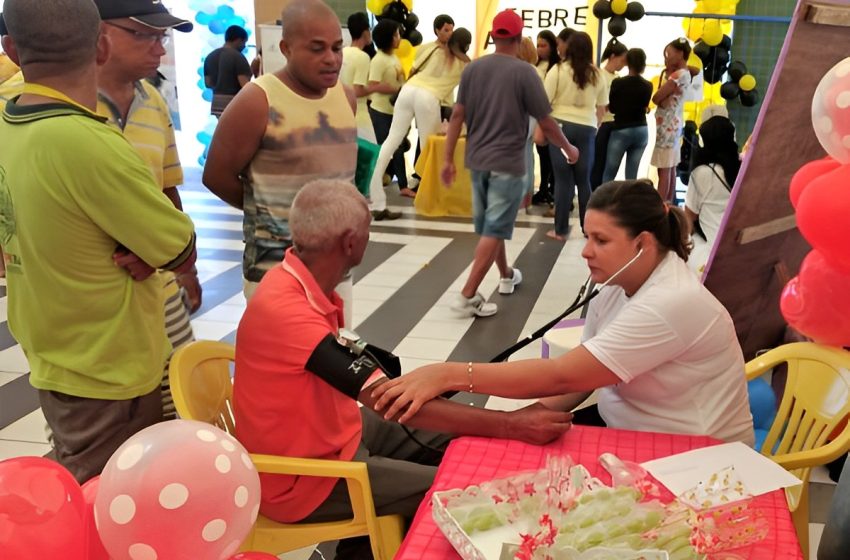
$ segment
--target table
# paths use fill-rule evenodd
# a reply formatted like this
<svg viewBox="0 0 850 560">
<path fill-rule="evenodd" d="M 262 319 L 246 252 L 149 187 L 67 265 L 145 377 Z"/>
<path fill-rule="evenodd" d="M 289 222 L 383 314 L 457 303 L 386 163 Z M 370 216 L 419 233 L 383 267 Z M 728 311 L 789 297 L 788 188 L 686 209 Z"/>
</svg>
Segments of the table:
<svg viewBox="0 0 850 560">
<path fill-rule="evenodd" d="M 459 557 L 432 519 L 431 496 L 432 492 L 465 487 L 472 484 L 503 477 L 519 472 L 543 467 L 547 456 L 568 454 L 605 483 L 610 483 L 610 477 L 598 463 L 597 458 L 601 453 L 611 452 L 623 459 L 642 462 L 697 448 L 718 444 L 718 440 L 705 436 L 686 436 L 579 426 L 575 426 L 561 438 L 546 446 L 535 446 L 516 441 L 466 437 L 458 438 L 451 443 L 439 468 L 434 484 L 420 506 L 404 541 L 396 556 L 395 560 L 438 560 L 455 559 Z M 770 533 L 764 540 L 749 547 L 735 551 L 736 556 L 722 557 L 730 559 L 767 560 L 803 559 L 783 490 L 756 497 L 754 505 L 763 512 L 771 527 Z"/>
<path fill-rule="evenodd" d="M 429 217 L 453 216 L 468 217 L 472 216 L 472 190 L 470 173 L 464 165 L 466 137 L 459 137 L 454 154 L 454 160 L 457 171 L 455 182 L 447 188 L 441 183 L 440 175 L 444 161 L 446 138 L 445 134 L 434 134 L 429 137 L 414 168 L 421 178 L 414 203 L 417 213 Z"/>
</svg>

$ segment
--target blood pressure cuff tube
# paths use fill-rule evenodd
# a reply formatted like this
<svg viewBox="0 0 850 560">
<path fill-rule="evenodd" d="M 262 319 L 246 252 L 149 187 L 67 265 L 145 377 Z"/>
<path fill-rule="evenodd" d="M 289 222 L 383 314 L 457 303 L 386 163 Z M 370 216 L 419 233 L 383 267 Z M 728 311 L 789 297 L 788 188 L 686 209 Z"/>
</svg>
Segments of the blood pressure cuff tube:
<svg viewBox="0 0 850 560">
<path fill-rule="evenodd" d="M 334 336 L 329 334 L 319 342 L 307 362 L 305 369 L 316 375 L 334 388 L 353 399 L 357 399 L 364 385 L 380 365 L 365 353 L 357 356 L 346 347 L 338 343 Z"/>
</svg>

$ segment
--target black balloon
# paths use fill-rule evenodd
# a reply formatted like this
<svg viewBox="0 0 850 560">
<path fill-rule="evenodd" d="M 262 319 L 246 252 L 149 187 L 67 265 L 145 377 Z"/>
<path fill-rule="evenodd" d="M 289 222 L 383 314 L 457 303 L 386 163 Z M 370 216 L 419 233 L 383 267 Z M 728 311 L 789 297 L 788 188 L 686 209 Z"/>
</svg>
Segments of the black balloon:
<svg viewBox="0 0 850 560">
<path fill-rule="evenodd" d="M 599 19 L 606 19 L 614 15 L 609 0 L 597 0 L 593 7 L 592 11 L 595 17 Z"/>
<path fill-rule="evenodd" d="M 747 69 L 743 62 L 739 61 L 733 61 L 729 68 L 730 80 L 736 83 L 747 73 Z"/>
<path fill-rule="evenodd" d="M 408 11 L 405 5 L 399 0 L 397 0 L 386 5 L 382 13 L 382 17 L 391 19 L 403 24 L 407 16 Z"/>
<path fill-rule="evenodd" d="M 720 65 L 708 64 L 704 66 L 703 76 L 706 82 L 710 84 L 715 84 L 721 81 L 727 69 L 725 65 Z"/>
<path fill-rule="evenodd" d="M 419 22 L 419 17 L 414 13 L 409 13 L 407 17 L 404 22 L 404 27 L 408 30 L 413 30 L 418 26 Z"/>
<path fill-rule="evenodd" d="M 738 96 L 741 91 L 736 81 L 730 81 L 725 83 L 721 86 L 720 93 L 721 97 L 727 100 L 731 100 Z"/>
<path fill-rule="evenodd" d="M 423 42 L 423 38 L 422 33 L 415 29 L 409 31 L 407 39 L 413 47 L 418 46 Z"/>
<path fill-rule="evenodd" d="M 748 91 L 741 91 L 740 96 L 741 104 L 745 107 L 752 107 L 756 105 L 759 101 L 759 95 L 757 90 L 755 89 Z"/>
<path fill-rule="evenodd" d="M 732 42 L 731 38 L 727 35 L 723 35 L 721 42 L 718 46 L 723 48 L 727 50 L 730 50 L 732 46 Z"/>
<path fill-rule="evenodd" d="M 627 8 L 624 14 L 625 18 L 631 21 L 636 21 L 640 19 L 644 16 L 645 12 L 644 6 L 639 2 L 630 2 L 627 4 Z"/>
<path fill-rule="evenodd" d="M 711 57 L 715 65 L 717 66 L 721 65 L 727 67 L 730 59 L 730 52 L 726 49 L 722 48 L 719 46 L 713 48 L 713 53 L 712 51 Z"/>
<path fill-rule="evenodd" d="M 608 31 L 613 37 L 617 37 L 621 36 L 625 33 L 626 29 L 626 21 L 624 17 L 615 15 L 610 20 L 608 24 Z"/>
<path fill-rule="evenodd" d="M 710 56 L 712 47 L 711 47 L 701 40 L 700 40 L 693 46 L 693 53 L 702 61 L 704 65 L 710 63 Z"/>
</svg>

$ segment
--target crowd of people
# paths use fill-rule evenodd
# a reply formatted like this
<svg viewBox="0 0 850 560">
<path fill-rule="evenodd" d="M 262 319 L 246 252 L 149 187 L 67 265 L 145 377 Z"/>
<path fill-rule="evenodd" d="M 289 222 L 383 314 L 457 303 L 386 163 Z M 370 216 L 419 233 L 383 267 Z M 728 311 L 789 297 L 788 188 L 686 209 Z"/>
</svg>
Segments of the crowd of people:
<svg viewBox="0 0 850 560">
<path fill-rule="evenodd" d="M 412 517 L 434 478 L 444 448 L 454 435 L 502 436 L 542 445 L 562 435 L 573 423 L 682 434 L 707 434 L 726 441 L 754 442 L 742 355 L 730 315 L 688 266 L 696 244 L 701 265 L 715 239 L 740 167 L 734 127 L 722 108 L 704 114 L 684 209 L 673 203 L 684 99 L 693 79 L 687 39 L 675 39 L 664 49 L 665 67 L 657 92 L 644 77 L 646 53 L 613 40 L 595 66 L 592 38 L 580 30 L 542 31 L 535 42 L 523 36 L 523 20 L 510 9 L 496 14 L 489 31 L 496 52 L 470 61 L 471 33 L 443 14 L 433 22 L 436 41 L 421 47 L 407 76 L 398 60 L 400 25 L 386 18 L 371 29 L 365 12 L 347 18 L 352 43 L 345 47 L 338 17 L 322 0 L 290 2 L 281 15 L 284 68 L 251 80 L 252 70 L 240 53 L 246 36 L 233 29 L 205 65 L 206 83 L 216 89 L 212 112 L 220 115 L 202 181 L 216 196 L 244 213 L 243 289 L 248 303 L 237 334 L 233 400 L 237 437 L 250 452 L 367 462 L 376 512 Z M 164 374 L 171 351 L 193 338 L 188 316 L 201 305 L 193 225 L 182 209 L 177 187 L 184 182 L 168 108 L 146 79 L 155 73 L 171 31 L 191 32 L 192 24 L 145 0 L 53 0 L 48 4 L 6 0 L 0 33 L 7 58 L 0 58 L 0 139 L 13 138 L 0 149 L 0 232 L 7 266 L 10 328 L 27 355 L 58 460 L 82 483 L 98 473 L 127 437 L 173 413 Z M 494 263 L 500 275 L 498 293 L 509 296 L 522 284 L 522 272 L 508 262 L 504 241 L 511 239 L 518 211 L 534 189 L 534 144 L 541 176 L 533 201 L 554 205 L 552 239 L 567 239 L 574 194 L 578 193 L 578 222 L 586 238 L 582 253 L 594 282 L 606 285 L 590 306 L 580 346 L 558 358 L 490 364 L 468 362 L 428 365 L 401 377 L 378 356 L 358 353 L 338 341 L 342 326 L 351 325 L 352 271 L 364 258 L 371 223 L 401 216 L 387 208 L 383 174 L 394 175 L 401 195 L 417 196 L 399 150 L 414 118 L 421 145 L 447 121 L 442 182 L 451 186 L 457 175 L 454 156 L 461 134 L 466 134 L 465 164 L 472 176 L 473 227 L 479 237 L 468 278 L 452 307 L 464 316 L 487 317 L 499 311 L 478 289 Z M 263 474 L 261 512 L 282 522 L 337 520 L 352 515 L 344 482 Z M 440 396 L 458 390 L 541 401 L 508 414 L 461 405 Z M 359 139 L 382 144 L 368 200 L 353 187 Z M 649 103 L 657 104 L 653 164 L 659 168 L 659 187 L 636 176 L 648 139 Z M 336 558 L 368 558 L 363 541 L 341 542 Z M 596 389 L 599 404 L 573 412 Z M 615 181 L 624 156 L 626 181 Z M 302 430 L 285 429 L 297 417 Z"/>
</svg>

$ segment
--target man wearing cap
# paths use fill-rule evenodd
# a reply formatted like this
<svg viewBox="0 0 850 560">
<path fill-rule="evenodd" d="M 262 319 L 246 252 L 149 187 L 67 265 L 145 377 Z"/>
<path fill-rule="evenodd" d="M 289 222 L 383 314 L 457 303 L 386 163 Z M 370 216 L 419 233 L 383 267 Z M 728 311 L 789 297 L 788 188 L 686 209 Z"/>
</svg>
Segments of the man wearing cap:
<svg viewBox="0 0 850 560">
<path fill-rule="evenodd" d="M 191 22 L 171 15 L 162 3 L 149 0 L 95 0 L 103 22 L 101 30 L 110 40 L 111 47 L 109 59 L 98 70 L 98 113 L 108 117 L 109 123 L 119 129 L 147 164 L 160 187 L 176 208 L 182 210 L 182 204 L 177 187 L 183 183 L 183 173 L 177 150 L 173 124 L 168 106 L 158 91 L 147 79 L 156 74 L 172 29 L 188 33 L 193 27 Z M 184 303 L 184 295 L 193 311 L 201 306 L 201 288 L 195 268 L 177 277 L 172 272 L 162 271 L 158 274 L 165 293 L 165 326 L 172 348 L 176 349 L 194 339 L 188 310 Z M 168 381 L 166 364 L 162 384 L 164 417 L 168 419 L 176 417 Z"/>
<path fill-rule="evenodd" d="M 465 316 L 482 317 L 494 315 L 499 307 L 494 303 L 488 303 L 477 290 L 494 261 L 500 272 L 499 294 L 510 295 L 523 279 L 520 270 L 508 266 L 504 241 L 511 238 L 518 209 L 525 193 L 525 150 L 530 116 L 536 119 L 549 142 L 565 151 L 571 160 L 577 160 L 579 152 L 565 137 L 551 114 L 551 106 L 535 68 L 516 57 L 522 37 L 523 23 L 519 15 L 509 9 L 495 15 L 491 33 L 495 47 L 495 54 L 485 56 L 469 64 L 462 75 L 448 130 L 442 175 L 443 184 L 450 185 L 455 179 L 454 151 L 464 122 L 468 131 L 464 164 L 471 172 L 473 187 L 473 219 L 476 233 L 480 235 L 469 277 L 452 308 Z"/>
<path fill-rule="evenodd" d="M 337 15 L 321 0 L 301 0 L 289 3 L 282 13 L 283 31 L 280 47 L 287 59 L 286 67 L 272 74 L 265 74 L 242 89 L 222 116 L 213 138 L 204 171 L 203 182 L 217 196 L 234 207 L 244 210 L 245 249 L 243 259 L 245 295 L 249 298 L 266 272 L 280 264 L 285 252 L 292 244 L 288 217 L 293 198 L 305 183 L 317 179 L 340 179 L 353 182 L 356 168 L 357 153 L 356 96 L 339 81 L 343 44 L 341 29 Z M 351 316 L 351 280 L 346 280 L 337 290 L 346 302 L 346 318 Z"/>
<path fill-rule="evenodd" d="M 29 381 L 38 391 L 41 408 L 50 427 L 57 460 L 82 483 L 99 473 L 114 451 L 134 433 L 162 419 L 161 383 L 163 367 L 170 350 L 163 323 L 163 294 L 160 279 L 149 275 L 154 268 L 184 272 L 192 267 L 196 256 L 192 221 L 165 198 L 147 166 L 118 131 L 97 114 L 97 67 L 108 59 L 110 42 L 100 30 L 101 20 L 92 0 L 54 0 L 36 3 L 29 0 L 5 0 L 4 15 L 9 34 L 2 39 L 4 49 L 22 68 L 26 81 L 22 94 L 8 103 L 0 120 L 0 237 L 6 250 L 9 328 L 26 354 L 31 370 Z"/>
</svg>

